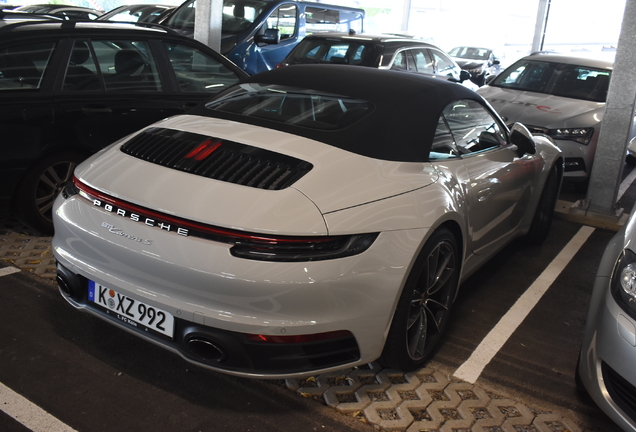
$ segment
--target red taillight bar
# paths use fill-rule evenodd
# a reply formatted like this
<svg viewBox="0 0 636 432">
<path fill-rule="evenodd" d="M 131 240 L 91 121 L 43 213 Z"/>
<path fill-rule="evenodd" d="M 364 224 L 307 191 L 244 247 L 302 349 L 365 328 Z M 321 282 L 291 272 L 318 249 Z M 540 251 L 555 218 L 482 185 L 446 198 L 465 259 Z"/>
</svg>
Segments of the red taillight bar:
<svg viewBox="0 0 636 432">
<path fill-rule="evenodd" d="M 312 243 L 317 244 L 332 242 L 336 237 L 329 236 L 285 237 L 270 237 L 259 234 L 227 229 L 190 221 L 178 217 L 160 213 L 150 209 L 132 204 L 112 197 L 96 190 L 85 184 L 74 176 L 73 181 L 75 186 L 86 194 L 103 202 L 107 203 L 124 210 L 138 213 L 144 216 L 156 218 L 156 219 L 212 235 L 218 237 L 226 238 L 228 242 L 244 241 L 271 245 L 280 244 Z"/>
</svg>

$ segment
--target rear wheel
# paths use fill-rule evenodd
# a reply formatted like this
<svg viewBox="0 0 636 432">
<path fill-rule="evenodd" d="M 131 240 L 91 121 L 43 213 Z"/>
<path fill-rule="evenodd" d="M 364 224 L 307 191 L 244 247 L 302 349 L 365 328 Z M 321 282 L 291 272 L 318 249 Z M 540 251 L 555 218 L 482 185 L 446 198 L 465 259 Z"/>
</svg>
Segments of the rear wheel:
<svg viewBox="0 0 636 432">
<path fill-rule="evenodd" d="M 557 168 L 553 166 L 548 177 L 541 196 L 529 231 L 527 235 L 528 242 L 535 244 L 541 244 L 548 236 L 556 203 L 558 196 L 558 175 Z"/>
<path fill-rule="evenodd" d="M 52 234 L 53 230 L 52 215 L 52 209 L 54 201 L 58 194 L 71 179 L 75 168 L 85 157 L 76 153 L 62 153 L 50 156 L 39 162 L 26 173 L 17 191 L 15 199 L 15 206 L 18 217 L 26 224 L 39 231 L 46 234 Z"/>
<path fill-rule="evenodd" d="M 448 320 L 459 282 L 460 257 L 455 236 L 448 230 L 442 227 L 432 235 L 423 248 L 408 278 L 398 303 L 380 362 L 386 366 L 404 371 L 409 371 L 422 367 L 430 358 L 438 347 L 441 336 Z"/>
</svg>

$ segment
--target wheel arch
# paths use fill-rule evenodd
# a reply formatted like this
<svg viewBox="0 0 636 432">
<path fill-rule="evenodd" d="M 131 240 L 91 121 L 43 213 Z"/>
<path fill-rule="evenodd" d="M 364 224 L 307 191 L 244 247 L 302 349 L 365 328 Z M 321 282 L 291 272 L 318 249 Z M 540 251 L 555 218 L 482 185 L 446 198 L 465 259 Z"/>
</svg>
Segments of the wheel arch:
<svg viewBox="0 0 636 432">
<path fill-rule="evenodd" d="M 422 240 L 416 252 L 413 256 L 408 269 L 403 280 L 397 298 L 401 295 L 406 286 L 408 279 L 426 244 L 433 235 L 436 232 L 441 229 L 445 229 L 449 230 L 456 240 L 459 255 L 460 275 L 463 269 L 465 258 L 466 246 L 464 240 L 464 232 L 460 223 L 456 219 L 450 218 L 442 221 L 430 228 L 427 234 Z M 460 282 L 462 279 L 460 276 Z"/>
<path fill-rule="evenodd" d="M 388 367 L 398 367 L 395 362 L 398 358 L 395 352 L 401 344 L 398 344 L 395 338 L 396 332 L 396 323 L 401 322 L 401 317 L 405 310 L 404 302 L 405 290 L 412 288 L 414 283 L 418 280 L 420 276 L 417 269 L 418 265 L 430 250 L 430 241 L 436 241 L 444 236 L 451 236 L 455 242 L 457 258 L 456 262 L 457 266 L 454 287 L 454 291 L 450 297 L 449 310 L 451 305 L 455 302 L 458 294 L 461 281 L 461 272 L 463 267 L 464 253 L 465 248 L 463 231 L 460 222 L 451 218 L 442 221 L 429 229 L 414 255 L 396 298 L 396 303 L 393 308 L 393 312 L 385 333 L 384 347 L 381 356 L 378 361 Z M 431 354 L 436 351 L 439 345 L 437 342 L 433 342 Z M 436 337 L 437 339 L 443 331 L 444 326 L 442 326 L 440 332 Z M 431 359 L 427 353 L 425 362 Z M 440 232 L 445 230 L 445 234 Z"/>
</svg>

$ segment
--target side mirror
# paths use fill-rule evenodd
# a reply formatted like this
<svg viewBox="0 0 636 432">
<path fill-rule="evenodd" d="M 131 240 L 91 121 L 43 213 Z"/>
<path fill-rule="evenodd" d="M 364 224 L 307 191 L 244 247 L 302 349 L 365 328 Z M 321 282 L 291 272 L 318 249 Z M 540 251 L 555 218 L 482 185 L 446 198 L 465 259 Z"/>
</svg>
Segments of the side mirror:
<svg viewBox="0 0 636 432">
<path fill-rule="evenodd" d="M 496 59 L 494 59 L 492 64 L 495 65 L 499 65 L 501 63 L 500 60 Z"/>
<path fill-rule="evenodd" d="M 517 152 L 519 157 L 521 157 L 525 154 L 536 154 L 536 149 L 535 144 L 532 135 L 529 131 L 523 124 L 519 123 L 515 123 L 511 129 L 510 139 L 510 143 L 517 146 Z"/>
<path fill-rule="evenodd" d="M 463 70 L 463 68 L 460 72 L 460 76 L 459 80 L 460 83 L 464 81 L 468 80 L 471 78 L 471 74 L 467 70 Z"/>
<path fill-rule="evenodd" d="M 256 42 L 259 42 L 267 44 L 278 44 L 280 41 L 280 33 L 279 29 L 266 29 L 262 35 L 255 35 Z"/>
</svg>

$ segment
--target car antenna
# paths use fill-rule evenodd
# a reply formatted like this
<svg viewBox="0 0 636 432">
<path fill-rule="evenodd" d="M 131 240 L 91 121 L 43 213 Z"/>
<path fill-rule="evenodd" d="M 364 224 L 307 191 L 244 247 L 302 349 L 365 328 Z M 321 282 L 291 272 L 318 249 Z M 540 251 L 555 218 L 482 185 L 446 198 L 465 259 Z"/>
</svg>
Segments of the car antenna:
<svg viewBox="0 0 636 432">
<path fill-rule="evenodd" d="M 348 32 L 350 36 L 352 36 L 356 34 L 356 33 L 355 29 L 349 29 L 349 32 Z"/>
</svg>

